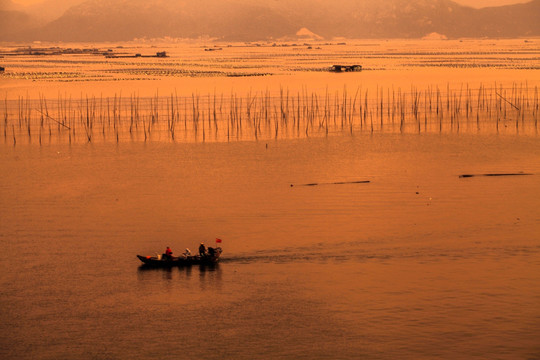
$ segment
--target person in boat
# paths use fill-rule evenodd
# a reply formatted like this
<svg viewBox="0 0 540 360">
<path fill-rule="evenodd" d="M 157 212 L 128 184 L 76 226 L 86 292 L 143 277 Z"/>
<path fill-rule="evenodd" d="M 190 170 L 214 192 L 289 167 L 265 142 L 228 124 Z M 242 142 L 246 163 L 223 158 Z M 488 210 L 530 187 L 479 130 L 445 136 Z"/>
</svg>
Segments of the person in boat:
<svg viewBox="0 0 540 360">
<path fill-rule="evenodd" d="M 206 248 L 204 244 L 205 243 L 201 243 L 199 247 L 199 255 L 201 256 L 205 256 L 206 254 Z"/>
<path fill-rule="evenodd" d="M 183 254 L 184 258 L 186 258 L 190 256 L 191 256 L 191 252 L 189 248 L 186 248 Z"/>
<path fill-rule="evenodd" d="M 208 254 L 210 257 L 214 257 L 215 255 L 215 249 L 212 247 L 208 247 Z"/>
<path fill-rule="evenodd" d="M 172 255 L 173 253 L 171 249 L 167 246 L 166 250 L 163 257 L 165 260 L 169 260 L 172 259 Z"/>
</svg>

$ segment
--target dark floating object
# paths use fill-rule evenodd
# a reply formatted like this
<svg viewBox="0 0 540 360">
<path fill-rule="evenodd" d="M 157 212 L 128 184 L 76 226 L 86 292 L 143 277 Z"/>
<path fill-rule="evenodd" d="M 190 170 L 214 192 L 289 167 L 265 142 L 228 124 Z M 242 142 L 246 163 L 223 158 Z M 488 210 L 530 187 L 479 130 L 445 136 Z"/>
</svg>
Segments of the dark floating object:
<svg viewBox="0 0 540 360">
<path fill-rule="evenodd" d="M 158 52 L 154 55 L 142 55 L 141 53 L 137 53 L 133 55 L 119 54 L 115 54 L 110 51 L 108 51 L 103 55 L 107 58 L 165 58 L 169 57 L 166 52 L 167 51 Z"/>
<path fill-rule="evenodd" d="M 200 265 L 202 266 L 207 265 L 215 265 L 219 260 L 222 250 L 219 246 L 215 248 L 208 248 L 209 253 L 205 255 L 194 255 L 165 258 L 162 256 L 147 256 L 137 255 L 137 258 L 143 262 L 143 267 L 162 268 L 181 267 L 185 266 Z"/>
<path fill-rule="evenodd" d="M 465 174 L 459 175 L 459 178 L 466 178 L 484 176 L 494 176 L 492 177 L 499 176 L 518 176 L 533 175 L 535 174 L 528 173 L 524 173 L 520 172 L 522 173 L 498 173 L 478 174 Z"/>
<path fill-rule="evenodd" d="M 360 65 L 333 65 L 330 69 L 331 72 L 355 72 L 362 71 L 362 66 Z"/>
<path fill-rule="evenodd" d="M 334 185 L 349 184 L 353 184 L 370 183 L 370 181 L 368 180 L 362 180 L 358 181 L 354 181 L 342 182 L 322 183 L 312 183 L 296 185 L 299 186 L 309 186 L 328 185 Z M 295 185 L 293 184 L 289 185 L 292 187 Z"/>
</svg>

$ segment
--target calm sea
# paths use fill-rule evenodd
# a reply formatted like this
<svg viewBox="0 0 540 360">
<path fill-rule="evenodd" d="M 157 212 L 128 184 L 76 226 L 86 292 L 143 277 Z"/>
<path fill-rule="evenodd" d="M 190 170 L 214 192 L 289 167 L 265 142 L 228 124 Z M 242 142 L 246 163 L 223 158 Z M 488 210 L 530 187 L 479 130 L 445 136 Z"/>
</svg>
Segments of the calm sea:
<svg viewBox="0 0 540 360">
<path fill-rule="evenodd" d="M 0 245 L 3 252 L 0 281 L 0 357 L 4 359 L 371 359 L 540 359 L 540 144 L 536 135 L 433 134 L 374 134 L 310 139 L 220 143 L 142 143 L 54 145 L 0 144 Z M 203 242 L 212 247 L 216 238 L 222 239 L 223 259 L 215 268 L 142 269 L 136 255 L 154 255 L 169 246 L 178 254 Z M 523 171 L 535 175 L 459 178 L 460 174 L 514 173 Z"/>
</svg>

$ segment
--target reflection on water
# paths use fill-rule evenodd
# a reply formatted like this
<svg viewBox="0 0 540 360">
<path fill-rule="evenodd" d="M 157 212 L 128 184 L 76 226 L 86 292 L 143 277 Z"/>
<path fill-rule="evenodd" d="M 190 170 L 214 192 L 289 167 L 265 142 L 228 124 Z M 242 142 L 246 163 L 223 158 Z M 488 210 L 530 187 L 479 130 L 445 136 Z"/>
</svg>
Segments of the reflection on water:
<svg viewBox="0 0 540 360">
<path fill-rule="evenodd" d="M 219 272 L 220 270 L 219 264 L 198 265 L 188 266 L 178 266 L 166 267 L 162 268 L 145 265 L 144 264 L 139 266 L 137 270 L 141 280 L 145 280 L 157 273 L 167 274 L 167 279 L 172 279 L 173 274 L 179 273 L 180 274 L 185 274 L 185 276 L 190 277 L 195 267 L 203 276 L 208 272 Z M 142 277 L 147 276 L 149 277 Z M 148 275 L 145 274 L 148 273 Z"/>
<path fill-rule="evenodd" d="M 105 144 L 3 147 L 0 159 L 4 170 L 0 192 L 0 244 L 4 250 L 0 323 L 2 358 L 19 359 L 23 353 L 34 359 L 76 358 L 149 358 L 171 359 L 336 358 L 430 358 L 481 357 L 534 358 L 540 329 L 540 314 L 536 300 L 540 297 L 539 202 L 540 149 L 536 138 L 478 135 L 378 134 L 271 142 L 268 146 L 257 142 L 198 144 Z M 145 269 L 134 254 L 149 254 L 170 244 L 174 252 L 219 237 L 225 250 L 218 266 Z M 523 176 L 459 178 L 459 174 L 516 173 L 521 171 L 535 175 Z M 340 186 L 290 186 L 290 184 L 336 183 Z M 365 184 L 349 183 L 360 179 L 371 180 Z"/>
<path fill-rule="evenodd" d="M 93 55 L 61 56 L 12 56 L 6 58 L 8 71 L 0 75 L 6 83 L 0 90 L 1 133 L 5 144 L 52 144 L 138 142 L 217 142 L 270 140 L 366 133 L 467 133 L 538 134 L 538 80 L 530 74 L 538 70 L 538 45 L 520 40 L 416 41 L 352 42 L 348 45 L 324 44 L 325 51 L 313 53 L 304 49 L 261 46 L 256 48 L 243 44 L 201 57 L 201 48 L 188 43 L 169 46 L 171 59 L 139 59 L 136 64 L 98 58 Z M 365 72 L 340 74 L 328 72 L 329 67 L 349 60 L 362 60 Z M 240 61 L 243 76 L 233 79 L 226 75 L 238 74 Z M 78 84 L 58 84 L 67 80 Z M 140 80 L 148 80 L 143 87 Z M 96 76 L 107 83 L 96 81 Z M 137 76 L 126 78 L 122 74 Z"/>
<path fill-rule="evenodd" d="M 242 82 L 249 83 L 271 81 L 272 77 L 308 75 L 313 78 L 324 76 L 327 84 L 350 75 L 362 79 L 371 72 L 380 73 L 380 82 L 388 81 L 386 72 L 411 70 L 414 74 L 404 74 L 408 83 L 421 73 L 440 69 L 453 72 L 443 81 L 453 80 L 452 75 L 460 81 L 467 78 L 467 69 L 479 73 L 495 69 L 500 73 L 504 70 L 538 70 L 538 41 L 525 42 L 521 39 L 478 39 L 431 41 L 410 40 L 348 40 L 346 46 L 330 42 L 318 43 L 318 49 L 308 49 L 303 46 L 292 45 L 275 47 L 268 44 L 239 44 L 223 47 L 223 51 L 204 52 L 201 44 L 186 43 L 164 44 L 170 57 L 165 59 L 153 58 L 140 58 L 128 61 L 124 59 L 105 59 L 100 53 L 87 55 L 82 54 L 50 56 L 6 56 L 3 62 L 7 70 L 3 75 L 4 79 L 39 81 L 43 84 L 56 87 L 60 84 L 66 89 L 83 87 L 89 83 L 96 83 L 106 91 L 108 86 L 103 86 L 103 81 L 113 84 L 131 80 L 137 81 L 142 91 L 147 90 L 140 80 L 146 80 L 154 91 L 157 87 L 156 82 L 171 79 L 189 84 L 188 89 L 193 89 L 192 82 L 209 79 L 213 85 L 219 85 L 221 80 L 227 83 Z M 364 71 L 359 73 L 337 74 L 328 72 L 333 64 L 350 64 L 361 61 Z M 127 46 L 140 53 L 155 53 L 154 45 L 129 43 Z M 111 44 L 102 44 L 105 52 Z M 73 44 L 79 47 L 88 47 L 83 44 Z M 178 85 L 179 92 L 185 89 Z M 210 93 L 215 87 L 209 87 Z"/>
<path fill-rule="evenodd" d="M 477 128 L 476 118 L 459 124 L 446 117 L 450 131 L 426 131 L 424 119 L 414 120 L 415 131 L 399 131 L 400 122 L 394 123 L 394 131 L 371 131 L 371 113 L 361 120 L 367 131 L 341 134 L 318 137 L 292 136 L 260 142 L 248 133 L 250 141 L 115 141 L 69 142 L 54 141 L 38 143 L 35 131 L 16 121 L 10 129 L 3 125 L 4 135 L 0 144 L 0 246 L 3 250 L 0 305 L 0 358 L 5 359 L 114 359 L 137 358 L 182 359 L 372 359 L 537 358 L 540 333 L 540 217 L 540 147 L 534 126 L 522 132 L 522 118 L 500 121 L 494 113 L 490 125 L 501 126 L 498 133 Z M 134 254 L 151 254 L 169 244 L 175 251 L 217 238 L 223 239 L 224 254 L 216 267 L 144 269 Z M 394 80 L 396 73 L 365 72 L 343 82 L 368 81 L 365 87 Z M 534 174 L 529 176 L 482 176 L 460 179 L 461 174 L 522 173 Z M 412 55 L 394 54 L 393 68 Z M 31 138 L 13 145 L 13 129 L 17 135 Z M 322 131 L 316 117 L 303 119 Z M 509 85 L 516 73 L 500 73 Z M 330 74 L 323 73 L 313 82 L 328 81 Z M 403 71 L 406 81 L 420 75 Z M 458 82 L 472 73 L 455 73 Z M 375 109 L 372 126 L 380 126 Z M 94 136 L 102 136 L 104 130 L 93 128 Z M 42 140 L 48 136 L 49 126 L 43 127 Z M 437 72 L 438 83 L 449 75 Z M 289 186 L 318 183 L 326 186 Z M 508 106 L 506 114 L 518 114 Z M 485 80 L 486 73 L 473 73 Z M 534 125 L 534 116 L 524 120 Z"/>
<path fill-rule="evenodd" d="M 116 96 L 104 98 L 88 97 L 84 100 L 46 99 L 40 93 L 38 101 L 28 98 L 2 102 L 4 143 L 64 144 L 102 142 L 106 143 L 133 142 L 205 142 L 260 141 L 369 133 L 486 133 L 527 135 L 538 134 L 538 88 L 513 83 L 511 88 L 481 85 L 475 89 L 449 88 L 442 90 L 438 87 L 412 88 L 408 91 L 378 88 L 375 98 L 368 89 L 362 90 L 360 85 L 348 93 L 347 88 L 335 93 L 316 91 L 298 93 L 295 97 L 282 89 L 264 93 L 232 94 L 227 98 L 217 93 L 202 99 L 199 95 L 189 97 L 170 96 L 145 98 Z M 87 113 L 85 118 L 78 118 L 66 109 L 73 109 L 78 114 Z"/>
</svg>

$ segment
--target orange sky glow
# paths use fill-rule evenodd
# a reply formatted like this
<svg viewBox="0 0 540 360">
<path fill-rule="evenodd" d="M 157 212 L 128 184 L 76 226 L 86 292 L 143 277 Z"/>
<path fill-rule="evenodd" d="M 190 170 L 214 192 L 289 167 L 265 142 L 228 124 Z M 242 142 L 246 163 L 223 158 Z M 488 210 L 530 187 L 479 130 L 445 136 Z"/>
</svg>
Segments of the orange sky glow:
<svg viewBox="0 0 540 360">
<path fill-rule="evenodd" d="M 471 6 L 476 7 L 480 7 L 495 6 L 529 2 L 531 0 L 453 0 L 456 2 L 463 5 Z M 18 3 L 24 5 L 29 5 L 39 3 L 45 0 L 13 0 L 13 2 Z M 74 3 L 80 2 L 84 2 L 84 0 L 78 1 L 70 1 Z M 58 2 L 62 2 L 65 0 L 58 0 Z"/>
</svg>

